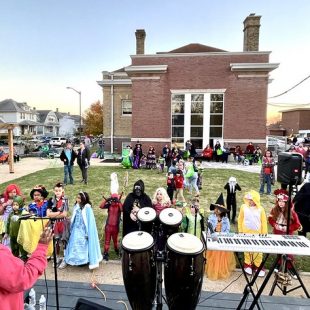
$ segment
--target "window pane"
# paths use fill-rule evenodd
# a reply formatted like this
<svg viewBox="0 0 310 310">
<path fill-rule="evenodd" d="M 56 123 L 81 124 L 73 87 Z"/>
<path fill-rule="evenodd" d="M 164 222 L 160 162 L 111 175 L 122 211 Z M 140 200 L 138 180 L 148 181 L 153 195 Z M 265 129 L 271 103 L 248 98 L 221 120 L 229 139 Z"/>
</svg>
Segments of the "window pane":
<svg viewBox="0 0 310 310">
<path fill-rule="evenodd" d="M 222 125 L 223 123 L 222 124 L 223 115 L 210 115 L 210 125 Z"/>
<path fill-rule="evenodd" d="M 184 113 L 184 102 L 172 102 L 172 114 L 179 113 Z"/>
<path fill-rule="evenodd" d="M 191 125 L 201 125 L 202 127 L 203 123 L 203 115 L 191 115 Z"/>
<path fill-rule="evenodd" d="M 203 135 L 203 127 L 191 127 L 191 131 L 190 136 L 193 137 L 202 137 Z"/>
<path fill-rule="evenodd" d="M 175 137 L 182 137 L 183 139 L 184 135 L 184 127 L 172 127 L 172 136 Z"/>
<path fill-rule="evenodd" d="M 211 94 L 211 99 L 210 97 L 211 101 L 223 101 L 223 94 Z"/>
<path fill-rule="evenodd" d="M 210 127 L 210 137 L 216 137 L 221 138 L 222 136 L 222 127 Z"/>
<path fill-rule="evenodd" d="M 184 125 L 184 115 L 172 115 L 172 125 Z"/>
<path fill-rule="evenodd" d="M 192 144 L 196 147 L 195 148 L 201 149 L 203 148 L 202 146 L 203 140 L 201 139 L 191 139 Z"/>
<path fill-rule="evenodd" d="M 221 102 L 211 102 L 210 107 L 210 113 L 223 113 L 223 103 Z"/>
<path fill-rule="evenodd" d="M 172 97 L 172 101 L 183 102 L 184 102 L 185 98 L 185 97 L 184 93 L 183 95 L 178 94 L 180 95 L 173 94 Z"/>
<path fill-rule="evenodd" d="M 192 102 L 195 101 L 197 102 L 198 101 L 202 102 L 204 99 L 204 95 L 202 94 L 192 94 L 191 96 L 191 100 Z"/>
<path fill-rule="evenodd" d="M 203 102 L 192 102 L 191 105 L 191 113 L 203 113 Z"/>
<path fill-rule="evenodd" d="M 132 113 L 132 101 L 130 100 L 122 100 L 122 114 L 125 115 L 131 115 Z"/>
</svg>

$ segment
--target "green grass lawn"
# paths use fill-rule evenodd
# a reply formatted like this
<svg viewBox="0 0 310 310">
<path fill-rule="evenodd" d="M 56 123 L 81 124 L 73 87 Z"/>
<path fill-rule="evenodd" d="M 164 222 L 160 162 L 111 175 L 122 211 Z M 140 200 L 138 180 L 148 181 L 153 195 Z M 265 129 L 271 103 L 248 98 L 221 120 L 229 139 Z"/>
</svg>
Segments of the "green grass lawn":
<svg viewBox="0 0 310 310">
<path fill-rule="evenodd" d="M 85 185 L 78 182 L 81 178 L 79 168 L 75 166 L 74 177 L 75 175 L 75 184 L 66 186 L 65 191 L 67 197 L 69 198 L 70 208 L 74 205 L 76 195 L 82 190 L 89 193 L 96 219 L 98 231 L 102 247 L 104 238 L 103 233 L 104 222 L 106 216 L 106 212 L 98 208 L 103 196 L 108 197 L 110 189 L 110 175 L 113 171 L 117 173 L 120 186 L 120 192 L 123 188 L 124 178 L 127 172 L 129 174 L 128 185 L 124 190 L 123 201 L 126 195 L 132 191 L 133 185 L 138 179 L 142 179 L 145 184 L 145 192 L 152 198 L 155 191 L 158 187 L 166 187 L 166 175 L 157 171 L 124 169 L 121 167 L 109 167 L 91 166 L 89 169 L 89 184 Z M 237 178 L 238 182 L 243 191 L 237 193 L 237 204 L 238 208 L 243 202 L 243 197 L 246 191 L 253 189 L 258 191 L 259 187 L 259 174 L 227 169 L 205 169 L 203 173 L 203 188 L 201 192 L 200 202 L 208 215 L 210 203 L 214 203 L 222 191 L 226 200 L 226 192 L 223 188 L 229 178 L 233 176 Z M 26 197 L 26 204 L 31 202 L 29 194 L 34 185 L 41 184 L 45 186 L 49 192 L 51 197 L 54 184 L 63 180 L 63 168 L 50 168 L 14 180 L 14 182 L 9 182 L 0 184 L 0 192 L 3 192 L 6 186 L 11 183 L 15 183 L 19 185 L 23 193 Z M 310 271 L 310 257 L 296 257 L 296 266 L 303 271 Z M 268 215 L 274 203 L 275 197 L 264 195 L 261 198 L 261 203 Z M 185 197 L 188 202 L 192 197 L 185 191 Z M 231 232 L 237 231 L 236 225 L 231 225 Z M 269 225 L 269 232 L 273 231 Z M 276 189 L 279 183 L 273 188 Z M 113 251 L 111 251 L 112 257 L 113 259 Z"/>
</svg>

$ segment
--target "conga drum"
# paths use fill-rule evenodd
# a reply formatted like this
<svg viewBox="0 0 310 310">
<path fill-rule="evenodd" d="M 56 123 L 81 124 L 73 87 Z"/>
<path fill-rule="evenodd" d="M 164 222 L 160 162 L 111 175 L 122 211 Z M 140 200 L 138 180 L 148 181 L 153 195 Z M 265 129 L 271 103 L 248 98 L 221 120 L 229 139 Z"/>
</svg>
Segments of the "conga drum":
<svg viewBox="0 0 310 310">
<path fill-rule="evenodd" d="M 178 232 L 183 217 L 182 214 L 179 210 L 172 208 L 167 208 L 163 210 L 162 210 L 159 215 L 160 222 L 161 222 L 164 234 L 167 238 L 171 235 Z"/>
<path fill-rule="evenodd" d="M 199 300 L 203 279 L 204 271 L 204 262 L 205 260 L 203 254 L 204 250 L 204 246 L 200 239 L 193 235 L 186 233 L 175 233 L 168 238 L 166 247 L 167 251 L 167 260 L 164 271 L 164 279 L 167 302 L 170 310 L 190 310 L 195 309 Z"/>
<path fill-rule="evenodd" d="M 137 214 L 137 217 L 140 222 L 141 226 L 141 230 L 150 233 L 152 232 L 154 221 L 156 217 L 156 210 L 150 207 L 144 207 L 139 210 Z"/>
<path fill-rule="evenodd" d="M 148 310 L 152 309 L 152 304 L 154 300 L 156 291 L 156 267 L 153 250 L 154 244 L 153 238 L 149 233 L 141 231 L 136 231 L 126 235 L 122 241 L 122 247 L 123 251 L 122 258 L 122 270 L 125 289 L 131 306 L 133 310 Z"/>
</svg>

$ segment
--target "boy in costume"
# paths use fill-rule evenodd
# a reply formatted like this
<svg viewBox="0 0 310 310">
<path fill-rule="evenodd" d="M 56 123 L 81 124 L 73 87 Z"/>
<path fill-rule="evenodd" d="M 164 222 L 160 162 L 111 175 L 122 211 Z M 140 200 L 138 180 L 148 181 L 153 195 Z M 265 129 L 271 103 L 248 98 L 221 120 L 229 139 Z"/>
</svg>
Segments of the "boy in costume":
<svg viewBox="0 0 310 310">
<path fill-rule="evenodd" d="M 111 181 L 110 191 L 111 195 L 108 199 L 104 198 L 99 207 L 102 209 L 108 209 L 108 216 L 106 221 L 105 230 L 105 235 L 104 250 L 103 259 L 107 261 L 109 260 L 109 251 L 111 238 L 112 238 L 114 246 L 115 253 L 119 256 L 119 248 L 118 241 L 119 227 L 121 216 L 122 210 L 121 195 L 118 194 L 119 188 L 118 178 L 116 173 L 112 173 L 110 177 Z"/>
</svg>

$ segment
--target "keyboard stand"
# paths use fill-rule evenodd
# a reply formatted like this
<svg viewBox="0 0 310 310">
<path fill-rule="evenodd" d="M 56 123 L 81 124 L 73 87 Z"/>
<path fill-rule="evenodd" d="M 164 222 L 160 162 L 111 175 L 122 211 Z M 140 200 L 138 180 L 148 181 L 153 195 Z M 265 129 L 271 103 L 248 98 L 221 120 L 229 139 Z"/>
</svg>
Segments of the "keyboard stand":
<svg viewBox="0 0 310 310">
<path fill-rule="evenodd" d="M 289 290 L 287 290 L 287 285 L 283 285 L 283 287 L 281 287 L 278 283 L 278 272 L 275 276 L 275 279 L 269 294 L 269 296 L 272 296 L 274 292 L 276 286 L 278 287 L 283 294 L 284 295 L 293 291 L 299 288 L 303 288 L 305 295 L 306 293 L 307 298 L 310 298 L 309 294 L 302 280 L 299 275 L 299 274 L 290 258 L 286 255 L 282 255 L 282 260 L 284 260 L 284 271 L 282 271 L 286 274 L 288 269 L 287 266 L 288 262 L 290 263 L 291 267 L 291 268 L 295 273 L 300 284 L 300 285 L 293 288 Z M 277 255 L 277 260 L 278 262 L 281 258 L 281 255 Z"/>
<path fill-rule="evenodd" d="M 241 309 L 247 298 L 250 292 L 253 297 L 253 300 L 251 305 L 249 309 L 254 309 L 255 305 L 256 305 L 258 309 L 262 309 L 259 307 L 258 300 L 262 292 L 268 281 L 276 264 L 277 261 L 275 261 L 273 268 L 267 275 L 265 280 L 260 289 L 256 295 L 252 288 L 254 285 L 260 271 L 261 271 L 265 264 L 269 256 L 268 252 L 263 259 L 262 263 L 260 265 L 256 271 L 252 279 L 250 281 L 248 276 L 244 270 L 241 258 L 239 257 L 239 253 L 235 252 L 235 255 L 237 259 L 242 271 L 247 283 L 244 289 L 243 296 L 237 308 L 236 307 L 237 310 Z"/>
</svg>

